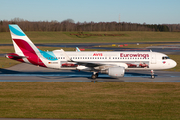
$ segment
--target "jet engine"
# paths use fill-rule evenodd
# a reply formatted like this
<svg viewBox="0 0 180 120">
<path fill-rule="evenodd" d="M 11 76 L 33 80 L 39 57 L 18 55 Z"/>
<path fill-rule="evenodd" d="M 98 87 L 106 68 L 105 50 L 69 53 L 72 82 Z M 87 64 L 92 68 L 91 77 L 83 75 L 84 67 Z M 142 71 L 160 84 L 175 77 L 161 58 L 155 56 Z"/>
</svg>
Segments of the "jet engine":
<svg viewBox="0 0 180 120">
<path fill-rule="evenodd" d="M 115 78 L 124 77 L 125 69 L 124 67 L 111 67 L 105 70 L 106 71 L 101 71 L 101 73 L 104 73 L 109 75 L 110 76 Z"/>
</svg>

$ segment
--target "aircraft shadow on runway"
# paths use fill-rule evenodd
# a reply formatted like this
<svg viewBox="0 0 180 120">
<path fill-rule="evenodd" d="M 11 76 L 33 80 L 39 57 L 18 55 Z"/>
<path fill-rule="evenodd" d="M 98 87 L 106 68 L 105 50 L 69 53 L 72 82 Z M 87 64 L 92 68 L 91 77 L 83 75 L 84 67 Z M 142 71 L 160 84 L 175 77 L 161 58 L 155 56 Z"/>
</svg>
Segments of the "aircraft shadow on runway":
<svg viewBox="0 0 180 120">
<path fill-rule="evenodd" d="M 40 76 L 45 78 L 46 77 L 51 76 L 51 77 L 53 76 L 59 78 L 59 77 L 64 78 L 78 78 L 78 77 L 82 78 L 86 78 L 91 79 L 92 72 L 91 74 L 91 72 L 79 71 L 75 70 L 61 71 L 51 71 L 53 72 L 45 71 L 19 71 L 4 69 L 0 68 L 0 75 L 6 74 L 10 75 L 14 76 L 12 75 L 17 75 L 21 76 L 25 75 L 30 76 Z M 126 72 L 124 77 L 150 77 L 151 75 L 152 74 L 142 73 Z M 99 77 L 97 78 L 106 79 L 115 79 L 117 78 L 112 78 L 109 76 L 105 74 L 99 74 Z M 156 74 L 155 76 L 157 76 Z"/>
</svg>

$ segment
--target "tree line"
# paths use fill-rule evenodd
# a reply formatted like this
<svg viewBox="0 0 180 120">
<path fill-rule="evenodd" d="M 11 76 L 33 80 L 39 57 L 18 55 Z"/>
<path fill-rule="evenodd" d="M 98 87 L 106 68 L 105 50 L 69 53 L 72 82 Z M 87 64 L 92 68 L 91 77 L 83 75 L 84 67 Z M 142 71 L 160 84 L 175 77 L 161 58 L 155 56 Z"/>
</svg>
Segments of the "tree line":
<svg viewBox="0 0 180 120">
<path fill-rule="evenodd" d="M 75 31 L 79 32 L 84 31 L 153 31 L 172 32 L 179 32 L 180 30 L 180 24 L 144 24 L 135 23 L 119 22 L 121 23 L 115 22 L 97 22 L 99 23 L 91 22 L 82 22 L 84 23 L 79 22 L 75 23 L 72 19 L 68 19 L 61 22 L 55 21 L 32 21 L 24 20 L 19 18 L 15 18 L 9 21 L 7 20 L 1 20 L 0 23 L 0 32 L 5 32 L 9 31 L 8 24 L 18 24 L 23 30 L 24 31 Z"/>
</svg>

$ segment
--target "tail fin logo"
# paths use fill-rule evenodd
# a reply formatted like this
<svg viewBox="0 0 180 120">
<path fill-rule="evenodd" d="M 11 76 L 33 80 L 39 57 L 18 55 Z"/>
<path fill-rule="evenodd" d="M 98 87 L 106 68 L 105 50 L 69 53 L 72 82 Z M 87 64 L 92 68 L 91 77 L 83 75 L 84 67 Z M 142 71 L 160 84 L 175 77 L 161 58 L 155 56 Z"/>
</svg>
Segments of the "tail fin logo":
<svg viewBox="0 0 180 120">
<path fill-rule="evenodd" d="M 16 25 L 9 25 L 10 31 L 14 34 L 18 36 L 26 36 L 24 32 Z"/>
</svg>

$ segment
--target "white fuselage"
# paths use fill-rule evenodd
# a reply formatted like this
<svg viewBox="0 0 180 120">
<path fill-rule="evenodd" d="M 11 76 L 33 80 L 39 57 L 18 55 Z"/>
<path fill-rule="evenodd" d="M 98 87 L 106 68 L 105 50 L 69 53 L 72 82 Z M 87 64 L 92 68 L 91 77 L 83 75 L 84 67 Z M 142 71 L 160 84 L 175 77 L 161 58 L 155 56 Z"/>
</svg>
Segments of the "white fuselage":
<svg viewBox="0 0 180 120">
<path fill-rule="evenodd" d="M 101 52 L 97 51 L 81 52 L 76 52 L 72 51 L 70 52 L 66 51 L 66 53 L 73 61 L 78 62 L 76 61 L 81 62 L 94 63 L 108 65 L 122 66 L 126 68 L 124 69 L 131 70 L 155 70 L 168 69 L 176 66 L 176 62 L 174 60 L 170 59 L 163 59 L 163 57 L 169 58 L 167 56 L 167 55 L 161 53 L 155 52 L 129 52 L 121 51 Z M 67 59 L 63 52 L 60 50 L 54 50 L 56 51 L 51 51 L 54 53 L 55 57 L 40 57 L 42 58 L 41 60 L 45 63 L 47 67 L 59 69 L 71 68 L 72 66 L 71 65 L 67 66 L 68 65 L 62 66 L 63 65 L 67 63 L 67 60 Z M 72 67 L 77 67 L 78 66 L 74 66 Z M 68 64 L 72 64 L 70 63 L 68 63 Z"/>
</svg>

